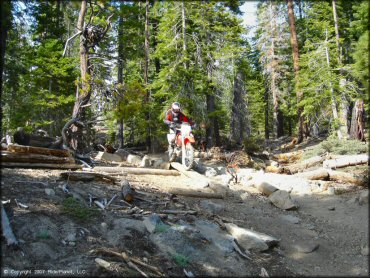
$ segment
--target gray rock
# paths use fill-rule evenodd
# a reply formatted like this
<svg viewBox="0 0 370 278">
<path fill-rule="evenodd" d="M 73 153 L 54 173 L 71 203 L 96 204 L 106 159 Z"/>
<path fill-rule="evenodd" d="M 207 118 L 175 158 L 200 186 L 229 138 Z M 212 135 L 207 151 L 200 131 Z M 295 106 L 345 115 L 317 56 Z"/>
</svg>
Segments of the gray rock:
<svg viewBox="0 0 370 278">
<path fill-rule="evenodd" d="M 194 224 L 195 224 L 195 226 L 204 237 L 218 248 L 223 252 L 226 253 L 230 253 L 234 251 L 234 247 L 233 247 L 232 243 L 234 239 L 232 236 L 222 231 L 218 225 L 209 221 L 200 220 L 196 220 Z"/>
<path fill-rule="evenodd" d="M 258 190 L 263 194 L 269 196 L 274 192 L 278 190 L 277 188 L 270 184 L 266 182 L 260 182 L 255 185 Z"/>
<path fill-rule="evenodd" d="M 76 241 L 76 233 L 70 233 L 70 235 L 69 233 L 65 239 L 67 241 L 71 241 L 69 242 L 74 241 Z"/>
<path fill-rule="evenodd" d="M 316 250 L 319 246 L 319 244 L 315 242 L 311 241 L 306 241 L 308 242 L 300 242 L 296 244 L 294 244 L 294 248 L 297 252 L 304 253 L 310 253 Z"/>
<path fill-rule="evenodd" d="M 150 167 L 150 160 L 149 156 L 145 155 L 142 159 L 140 163 L 140 167 Z"/>
<path fill-rule="evenodd" d="M 140 156 L 136 155 L 129 154 L 127 158 L 127 162 L 131 164 L 137 165 L 141 165 L 140 164 L 142 160 Z"/>
<path fill-rule="evenodd" d="M 143 223 L 145 225 L 146 229 L 149 233 L 153 233 L 156 229 L 158 225 L 164 225 L 164 224 L 159 216 L 155 213 L 149 216 L 144 218 Z"/>
<path fill-rule="evenodd" d="M 161 158 L 153 160 L 153 163 L 152 164 L 153 168 L 162 168 L 161 165 L 166 162 L 162 159 Z"/>
<path fill-rule="evenodd" d="M 45 188 L 45 193 L 49 196 L 55 196 L 55 191 L 53 189 L 49 188 Z"/>
<path fill-rule="evenodd" d="M 139 232 L 143 234 L 147 231 L 146 230 L 145 226 L 141 220 L 130 219 L 124 218 L 118 218 L 113 221 L 113 228 L 109 229 L 106 234 L 105 233 L 106 238 L 111 245 L 116 246 L 123 240 L 120 239 L 124 236 L 131 236 L 131 231 L 134 230 Z"/>
<path fill-rule="evenodd" d="M 217 214 L 221 212 L 225 209 L 225 206 L 220 204 L 215 203 L 209 200 L 202 200 L 200 203 L 200 205 L 203 209 L 212 214 Z"/>
<path fill-rule="evenodd" d="M 368 204 L 369 202 L 369 191 L 367 190 L 363 191 L 359 196 L 359 204 L 361 205 Z"/>
<path fill-rule="evenodd" d="M 218 167 L 216 167 L 216 169 L 219 175 L 223 175 L 227 174 L 226 167 L 220 166 Z"/>
<path fill-rule="evenodd" d="M 361 250 L 361 254 L 364 256 L 369 256 L 369 248 L 367 245 L 365 248 L 364 246 Z"/>
<path fill-rule="evenodd" d="M 287 191 L 283 190 L 278 190 L 274 192 L 269 196 L 269 200 L 277 207 L 286 210 L 293 210 L 298 208 L 298 205 L 294 203 L 290 196 L 290 195 Z"/>
<path fill-rule="evenodd" d="M 300 221 L 300 218 L 297 217 L 292 215 L 281 215 L 280 218 L 287 222 L 294 224 L 296 224 L 300 223 L 301 219 Z"/>
<path fill-rule="evenodd" d="M 225 226 L 227 230 L 237 241 L 243 248 L 252 251 L 258 251 L 260 252 L 265 251 L 274 246 L 278 244 L 279 240 L 268 235 L 257 232 L 252 230 L 239 227 L 236 225 L 228 222 Z"/>
<path fill-rule="evenodd" d="M 123 149 L 119 149 L 113 154 L 118 155 L 121 157 L 122 161 L 126 161 L 129 154 L 129 152 Z"/>
<path fill-rule="evenodd" d="M 333 187 L 329 187 L 327 190 L 327 194 L 330 195 L 335 195 L 335 188 Z"/>
<path fill-rule="evenodd" d="M 211 167 L 207 167 L 207 170 L 205 172 L 205 176 L 209 177 L 213 177 L 218 175 L 217 171 L 215 169 Z"/>
</svg>

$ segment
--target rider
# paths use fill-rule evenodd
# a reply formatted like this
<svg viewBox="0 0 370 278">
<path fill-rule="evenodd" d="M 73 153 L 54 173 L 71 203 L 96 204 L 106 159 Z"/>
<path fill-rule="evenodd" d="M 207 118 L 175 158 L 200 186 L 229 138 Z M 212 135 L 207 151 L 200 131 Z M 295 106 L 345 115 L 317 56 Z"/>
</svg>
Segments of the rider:
<svg viewBox="0 0 370 278">
<path fill-rule="evenodd" d="M 181 112 L 181 107 L 179 103 L 177 102 L 173 102 L 175 103 L 172 103 L 171 107 L 166 113 L 165 119 L 164 122 L 165 124 L 169 125 L 170 130 L 170 134 L 177 134 L 176 127 L 177 124 L 181 124 L 182 122 L 186 122 L 190 123 L 190 119 Z M 175 136 L 173 136 L 173 138 L 169 143 L 169 149 L 173 149 L 173 148 L 175 144 Z"/>
</svg>

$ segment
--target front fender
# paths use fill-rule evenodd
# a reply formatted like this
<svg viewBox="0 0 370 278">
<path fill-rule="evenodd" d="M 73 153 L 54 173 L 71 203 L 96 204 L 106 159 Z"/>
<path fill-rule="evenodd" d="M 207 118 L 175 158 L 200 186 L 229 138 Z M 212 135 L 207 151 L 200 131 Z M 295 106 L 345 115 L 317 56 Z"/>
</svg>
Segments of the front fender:
<svg viewBox="0 0 370 278">
<path fill-rule="evenodd" d="M 190 142 L 192 144 L 196 143 L 195 142 L 195 140 L 193 136 L 189 136 L 185 138 L 184 141 L 185 145 Z"/>
</svg>

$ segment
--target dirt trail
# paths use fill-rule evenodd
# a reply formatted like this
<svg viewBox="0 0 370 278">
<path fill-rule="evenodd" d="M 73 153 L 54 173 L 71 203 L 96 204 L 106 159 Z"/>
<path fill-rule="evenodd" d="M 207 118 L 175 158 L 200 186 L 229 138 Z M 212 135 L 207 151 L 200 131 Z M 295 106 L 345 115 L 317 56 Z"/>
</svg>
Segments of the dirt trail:
<svg viewBox="0 0 370 278">
<path fill-rule="evenodd" d="M 2 169 L 1 192 L 2 200 L 11 200 L 10 204 L 4 204 L 16 237 L 21 241 L 18 248 L 7 247 L 3 239 L 2 244 L 2 275 L 16 274 L 23 270 L 33 274 L 76 276 L 109 276 L 114 275 L 141 276 L 117 258 L 92 252 L 98 248 L 103 247 L 124 251 L 130 256 L 157 267 L 167 276 L 185 276 L 184 270 L 189 271 L 196 276 L 206 275 L 225 276 L 263 276 L 266 271 L 269 276 L 368 276 L 368 200 L 361 197 L 368 189 L 337 195 L 322 194 L 299 196 L 292 195 L 293 200 L 300 206 L 297 211 L 284 211 L 274 206 L 254 188 L 233 184 L 226 188 L 227 194 L 225 199 L 209 200 L 179 196 L 173 200 L 166 192 L 173 186 L 189 186 L 189 179 L 182 176 L 176 177 L 145 175 L 128 175 L 127 178 L 135 189 L 148 193 L 134 204 L 139 208 L 128 213 L 126 209 L 105 210 L 98 216 L 84 221 L 75 219 L 63 212 L 63 202 L 67 197 L 62 188 L 65 181 L 60 179 L 60 170 Z M 228 240 L 218 249 L 211 246 L 208 238 L 196 237 L 205 234 L 192 232 L 193 227 L 206 229 L 211 237 L 226 233 L 218 226 L 217 219 L 272 236 L 280 240 L 279 245 L 264 252 L 250 252 L 250 259 L 245 259 L 228 246 Z M 110 200 L 112 196 L 120 191 L 120 186 L 101 182 L 70 182 L 69 187 L 76 198 L 88 200 L 88 193 Z M 149 234 L 142 220 L 154 212 L 160 213 L 165 209 L 195 210 L 197 215 L 168 215 L 163 218 L 163 230 Z M 185 244 L 171 254 L 164 252 L 165 242 L 173 239 Z M 111 262 L 110 270 L 105 270 L 98 266 L 94 259 L 98 257 Z M 19 208 L 13 199 L 29 206 L 28 209 Z M 191 260 L 199 255 L 205 262 Z M 183 236 L 187 228 L 190 232 L 187 237 Z M 141 269 L 155 275 L 143 266 Z M 115 205 L 122 204 L 116 199 Z M 180 257 L 181 252 L 188 255 Z"/>
</svg>

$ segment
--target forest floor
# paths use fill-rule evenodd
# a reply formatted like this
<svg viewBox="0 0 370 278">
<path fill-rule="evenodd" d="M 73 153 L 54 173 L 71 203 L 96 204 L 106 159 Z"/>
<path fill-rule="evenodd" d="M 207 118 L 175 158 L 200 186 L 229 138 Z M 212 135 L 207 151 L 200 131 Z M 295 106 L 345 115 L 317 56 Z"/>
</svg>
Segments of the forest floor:
<svg viewBox="0 0 370 278">
<path fill-rule="evenodd" d="M 4 207 L 10 220 L 10 224 L 19 243 L 17 247 L 7 246 L 4 239 L 1 244 L 2 277 L 15 276 L 81 276 L 157 276 L 161 273 L 166 276 L 234 276 L 238 277 L 247 276 L 261 277 L 274 276 L 364 276 L 369 277 L 369 226 L 368 197 L 363 198 L 369 188 L 360 187 L 344 193 L 331 195 L 326 191 L 313 194 L 290 196 L 299 206 L 298 210 L 286 211 L 273 206 L 268 199 L 253 187 L 246 187 L 238 183 L 231 183 L 226 189 L 226 196 L 222 199 L 210 199 L 180 196 L 174 196 L 168 193 L 168 189 L 174 186 L 191 187 L 188 177 L 182 176 L 126 175 L 127 179 L 141 197 L 134 199 L 132 207 L 128 207 L 116 197 L 109 209 L 104 210 L 89 208 L 89 194 L 109 201 L 115 193 L 121 193 L 120 185 L 101 181 L 97 182 L 68 181 L 69 192 L 87 206 L 80 206 L 62 190 L 67 181 L 60 176 L 61 170 L 23 169 L 3 168 L 1 176 L 1 201 L 11 200 Z M 250 250 L 246 258 L 236 252 L 224 227 L 224 223 L 232 223 L 238 226 L 271 236 L 278 240 L 278 244 L 263 251 Z M 141 274 L 121 258 L 107 254 L 106 249 L 118 252 L 124 252 L 140 270 Z M 194 211 L 194 214 L 163 214 L 164 209 Z M 368 171 L 368 165 L 347 167 L 346 171 Z M 108 262 L 105 269 L 97 264 L 96 257 Z M 221 162 L 205 161 L 203 165 L 220 166 Z M 15 201 L 24 204 L 29 208 L 19 207 Z M 158 270 L 145 265 L 155 266 Z"/>
</svg>

